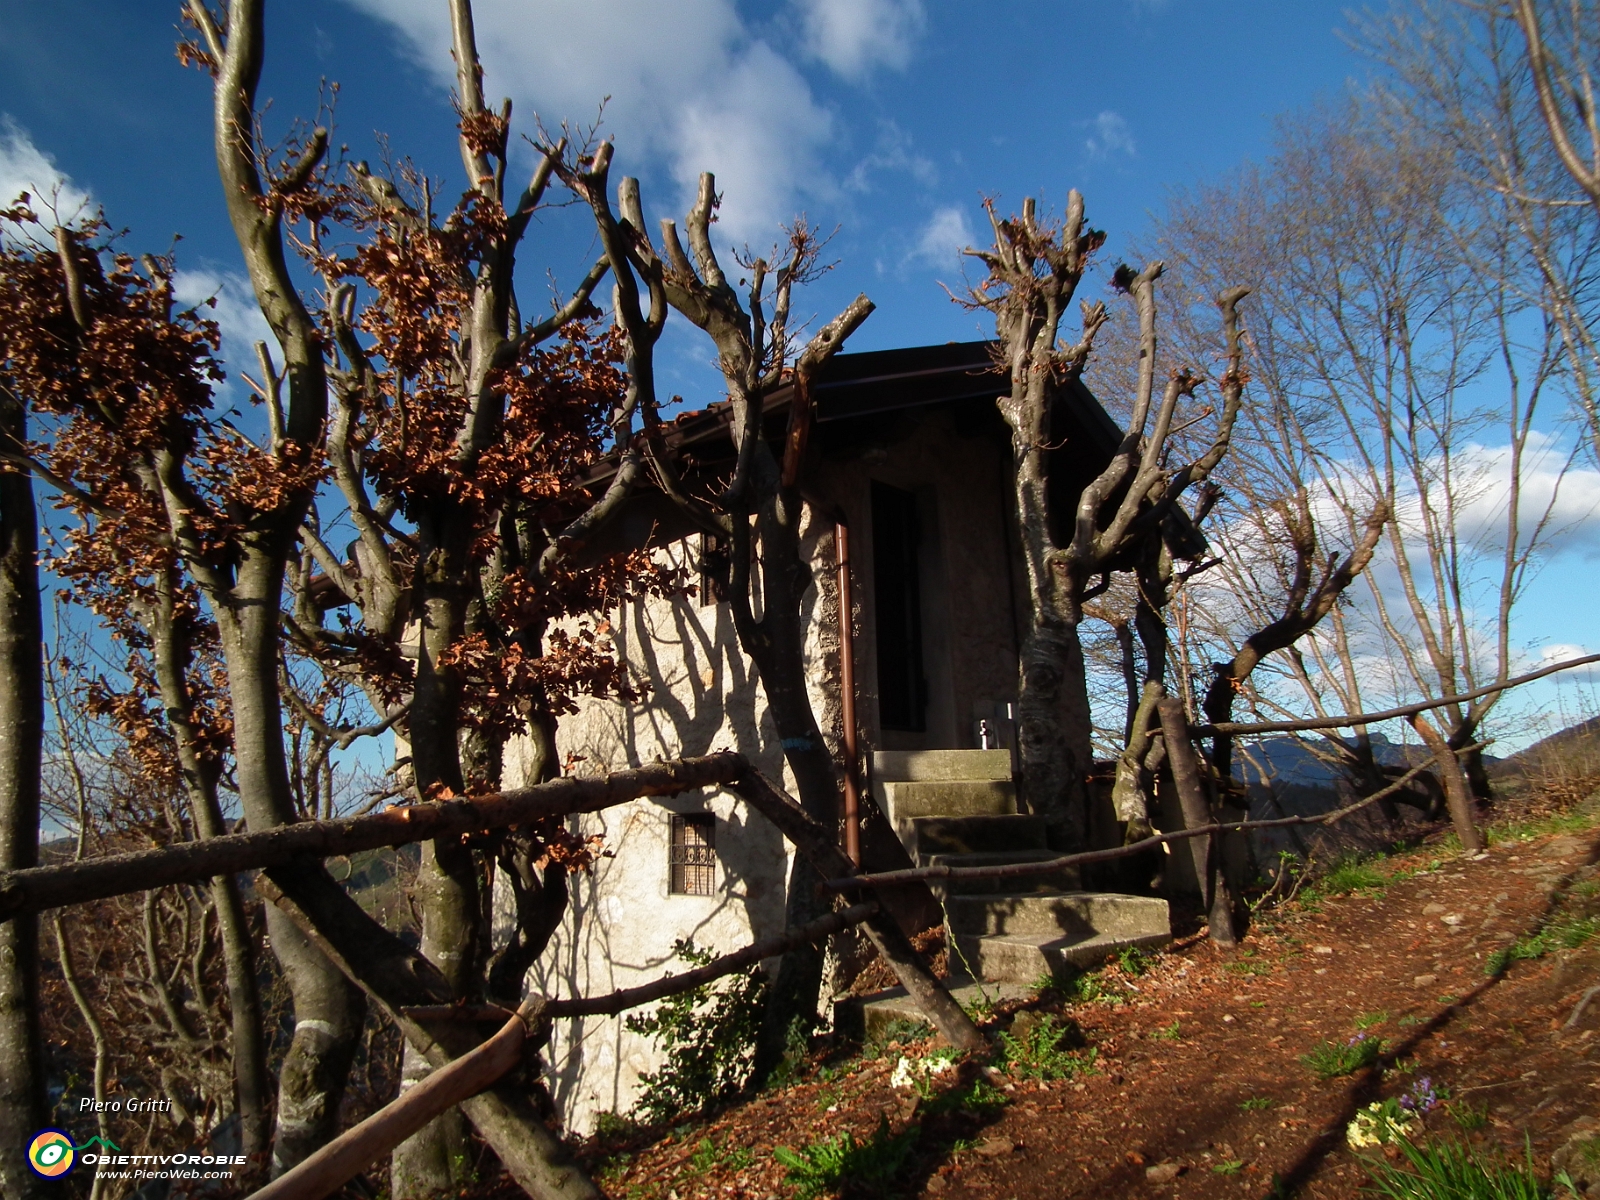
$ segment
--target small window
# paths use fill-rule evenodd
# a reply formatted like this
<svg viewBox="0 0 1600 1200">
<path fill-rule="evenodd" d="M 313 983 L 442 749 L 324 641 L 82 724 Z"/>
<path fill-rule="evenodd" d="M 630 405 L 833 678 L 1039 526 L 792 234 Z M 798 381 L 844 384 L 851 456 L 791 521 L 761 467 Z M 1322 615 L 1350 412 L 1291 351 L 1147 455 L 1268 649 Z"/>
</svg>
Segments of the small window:
<svg viewBox="0 0 1600 1200">
<path fill-rule="evenodd" d="M 715 817 L 711 813 L 672 814 L 669 865 L 669 890 L 670 894 L 711 896 L 715 893 Z"/>
<path fill-rule="evenodd" d="M 701 607 L 713 606 L 727 599 L 727 581 L 730 563 L 729 546 L 725 540 L 714 535 L 702 533 L 700 537 L 699 582 L 699 598 Z"/>
</svg>

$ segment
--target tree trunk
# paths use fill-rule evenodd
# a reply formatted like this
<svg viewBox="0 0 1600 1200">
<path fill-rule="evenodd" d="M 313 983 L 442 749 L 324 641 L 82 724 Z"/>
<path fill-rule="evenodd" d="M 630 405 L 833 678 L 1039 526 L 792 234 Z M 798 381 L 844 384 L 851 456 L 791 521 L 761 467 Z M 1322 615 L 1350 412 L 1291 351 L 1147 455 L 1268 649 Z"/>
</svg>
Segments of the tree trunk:
<svg viewBox="0 0 1600 1200">
<path fill-rule="evenodd" d="M 1157 704 L 1166 747 L 1166 757 L 1183 813 L 1185 828 L 1196 828 L 1212 823 L 1212 815 L 1201 788 L 1197 757 L 1189 737 L 1187 718 L 1182 700 L 1167 697 Z M 1211 940 L 1229 946 L 1237 944 L 1233 908 L 1233 899 L 1223 866 L 1220 837 L 1188 839 L 1203 902 L 1208 908 Z"/>
<path fill-rule="evenodd" d="M 1062 620 L 1038 620 L 1025 640 L 1020 659 L 1021 686 L 1018 707 L 1018 741 L 1022 762 L 1024 796 L 1031 811 L 1045 818 L 1050 844 L 1061 851 L 1079 850 L 1086 845 L 1088 823 L 1087 776 L 1092 767 L 1092 729 L 1084 664 L 1076 623 Z"/>
<path fill-rule="evenodd" d="M 805 639 L 807 623 L 800 607 L 812 574 L 802 557 L 798 528 L 803 502 L 790 490 L 774 496 L 764 505 L 760 525 L 764 608 L 759 637 L 746 638 L 744 648 L 756 667 L 804 812 L 827 828 L 837 829 L 840 809 L 840 784 L 836 765 L 824 742 L 806 686 Z M 823 950 L 810 944 L 785 953 L 767 994 L 753 1067 L 753 1085 L 762 1086 L 783 1060 L 794 1037 L 808 1038 L 816 1021 L 824 965 Z M 786 928 L 800 928 L 826 912 L 830 902 L 818 896 L 819 875 L 805 856 L 796 854 L 790 871 L 785 912 Z M 777 464 L 763 455 L 762 474 L 770 471 L 776 483 Z"/>
<path fill-rule="evenodd" d="M 286 919 L 311 932 L 327 955 L 339 961 L 350 978 L 359 980 L 388 1011 L 410 1043 L 416 1046 L 435 1069 L 477 1046 L 480 1040 L 472 1028 L 460 1022 L 441 1022 L 427 1030 L 401 1013 L 407 1007 L 451 1002 L 450 988 L 437 968 L 399 938 L 372 924 L 351 898 L 320 869 L 277 868 L 263 880 L 262 890 Z M 460 1106 L 512 1176 L 537 1200 L 598 1200 L 599 1193 L 559 1140 L 545 1127 L 528 1097 L 529 1085 L 505 1079 L 493 1089 Z"/>
<path fill-rule="evenodd" d="M 258 983 L 255 939 L 236 879 L 229 875 L 212 880 L 211 891 L 217 914 L 230 1007 L 232 1040 L 232 1054 L 237 1109 L 241 1124 L 241 1150 L 256 1163 L 263 1163 L 270 1145 L 272 1124 L 272 1093 L 266 1058 L 265 1034 Z"/>
<path fill-rule="evenodd" d="M 242 1151 L 252 1159 L 252 1170 L 264 1166 L 271 1141 L 272 1097 L 258 982 L 254 939 L 235 876 L 222 874 L 211 881 L 211 892 L 218 919 L 230 1008 L 236 1109 L 240 1120 Z M 200 753 L 189 681 L 193 653 L 176 615 L 176 568 L 157 574 L 148 624 L 158 687 L 174 741 L 195 827 L 202 840 L 228 833 L 216 792 L 222 763 Z"/>
<path fill-rule="evenodd" d="M 466 631 L 471 583 L 470 556 L 462 538 L 470 535 L 470 520 L 446 500 L 417 523 L 422 545 L 418 566 L 415 613 L 420 622 L 418 666 L 409 726 L 415 784 L 421 796 L 440 786 L 459 794 L 469 790 L 462 760 L 459 680 L 454 668 L 445 664 L 444 656 Z M 480 914 L 478 869 L 471 850 L 456 836 L 425 843 L 413 895 L 422 924 L 420 951 L 441 970 L 455 1000 L 475 999 L 479 982 Z M 391 1158 L 391 1188 L 395 1200 L 420 1200 L 466 1183 L 470 1143 L 465 1118 L 458 1107 L 441 1115 L 396 1148 Z M 402 1088 L 415 1085 L 433 1068 L 409 1045 L 403 1059 Z"/>
<path fill-rule="evenodd" d="M 43 720 L 42 626 L 37 567 L 37 518 L 30 475 L 9 470 L 0 475 L 0 869 L 14 870 L 37 865 Z M 48 1183 L 32 1171 L 25 1156 L 30 1141 L 48 1119 L 38 992 L 39 961 L 37 916 L 18 916 L 0 927 L 0 1194 L 21 1200 L 55 1194 Z M 0 413 L 7 437 L 15 445 L 24 445 L 25 417 L 20 406 L 8 404 Z"/>
<path fill-rule="evenodd" d="M 1438 729 L 1428 720 L 1426 714 L 1417 714 L 1407 720 L 1433 754 L 1439 770 L 1454 828 L 1465 852 L 1476 853 L 1484 849 L 1483 837 L 1475 824 L 1470 789 L 1458 758 Z"/>
<path fill-rule="evenodd" d="M 271 1173 L 275 1175 L 297 1163 L 334 1134 L 347 1074 L 362 1032 L 365 999 L 286 917 L 271 907 L 267 911 L 268 937 L 293 996 L 295 1027 L 281 1070 Z M 264 830 L 296 820 L 283 745 L 281 702 L 278 685 L 278 621 L 283 559 L 274 549 L 251 545 L 234 591 L 218 614 L 227 664 L 234 728 L 236 779 L 246 819 L 251 830 Z"/>
<path fill-rule="evenodd" d="M 1463 753 L 1457 753 L 1456 757 L 1466 778 L 1473 800 L 1487 806 L 1493 804 L 1495 798 L 1492 784 L 1484 759 L 1482 746 Z M 1469 718 L 1461 723 L 1448 738 L 1448 746 L 1454 753 L 1477 740 L 1477 723 Z"/>
</svg>

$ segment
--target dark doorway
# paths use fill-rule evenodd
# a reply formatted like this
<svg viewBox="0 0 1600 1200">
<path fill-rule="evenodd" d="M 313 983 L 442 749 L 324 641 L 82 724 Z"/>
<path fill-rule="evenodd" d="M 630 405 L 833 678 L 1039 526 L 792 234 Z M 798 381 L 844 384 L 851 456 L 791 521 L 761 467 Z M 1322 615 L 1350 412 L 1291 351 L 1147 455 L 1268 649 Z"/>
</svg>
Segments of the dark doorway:
<svg viewBox="0 0 1600 1200">
<path fill-rule="evenodd" d="M 927 684 L 924 674 L 920 587 L 920 524 L 915 494 L 874 481 L 872 485 L 872 519 L 880 727 L 886 730 L 924 732 L 926 728 Z"/>
</svg>

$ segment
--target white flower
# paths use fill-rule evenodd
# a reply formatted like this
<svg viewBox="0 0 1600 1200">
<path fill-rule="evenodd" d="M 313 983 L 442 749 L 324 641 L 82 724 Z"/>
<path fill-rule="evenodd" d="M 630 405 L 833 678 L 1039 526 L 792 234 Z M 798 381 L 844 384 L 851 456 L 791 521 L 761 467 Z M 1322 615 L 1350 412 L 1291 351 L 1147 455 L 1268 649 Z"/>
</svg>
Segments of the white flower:
<svg viewBox="0 0 1600 1200">
<path fill-rule="evenodd" d="M 932 1057 L 913 1061 L 902 1055 L 890 1077 L 890 1085 L 895 1088 L 905 1088 L 914 1087 L 918 1079 L 925 1079 L 943 1073 L 953 1068 L 953 1061 L 946 1057 Z"/>
<path fill-rule="evenodd" d="M 890 1085 L 895 1088 L 905 1088 L 913 1086 L 910 1060 L 902 1055 L 892 1074 L 890 1080 Z"/>
<path fill-rule="evenodd" d="M 1421 1123 L 1416 1114 L 1399 1108 L 1393 1101 L 1376 1102 L 1357 1112 L 1347 1129 L 1347 1141 L 1351 1148 L 1361 1149 L 1389 1144 L 1402 1139 L 1409 1140 L 1420 1130 Z"/>
</svg>

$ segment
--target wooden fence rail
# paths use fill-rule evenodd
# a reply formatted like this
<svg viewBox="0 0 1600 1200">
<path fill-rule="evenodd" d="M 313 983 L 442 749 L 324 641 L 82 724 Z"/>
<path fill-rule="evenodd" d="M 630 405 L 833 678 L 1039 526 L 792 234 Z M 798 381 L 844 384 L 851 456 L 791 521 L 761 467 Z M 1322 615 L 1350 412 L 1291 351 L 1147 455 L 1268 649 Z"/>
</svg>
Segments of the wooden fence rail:
<svg viewBox="0 0 1600 1200">
<path fill-rule="evenodd" d="M 298 860 L 327 858 L 361 851 L 513 826 L 550 817 L 595 811 L 641 796 L 674 794 L 707 786 L 729 784 L 751 769 L 742 753 L 720 752 L 711 755 L 655 764 L 596 777 L 564 777 L 527 788 L 478 797 L 401 806 L 354 818 L 301 822 L 263 831 L 230 835 L 160 848 L 0 873 L 0 922 L 21 914 L 242 872 L 285 866 Z"/>
<path fill-rule="evenodd" d="M 248 1200 L 322 1200 L 443 1112 L 491 1086 L 521 1063 L 526 1045 L 543 1043 L 553 1017 L 618 1013 L 664 997 L 685 992 L 799 946 L 819 941 L 876 915 L 878 904 L 869 901 L 829 914 L 798 929 L 761 940 L 691 971 L 602 996 L 549 1001 L 532 996 L 514 1011 L 488 1006 L 407 1009 L 406 1015 L 427 1020 L 447 1019 L 455 1010 L 472 1020 L 499 1018 L 505 1022 L 500 1030 L 477 1048 L 432 1073 L 401 1096 L 250 1196 Z"/>
</svg>

